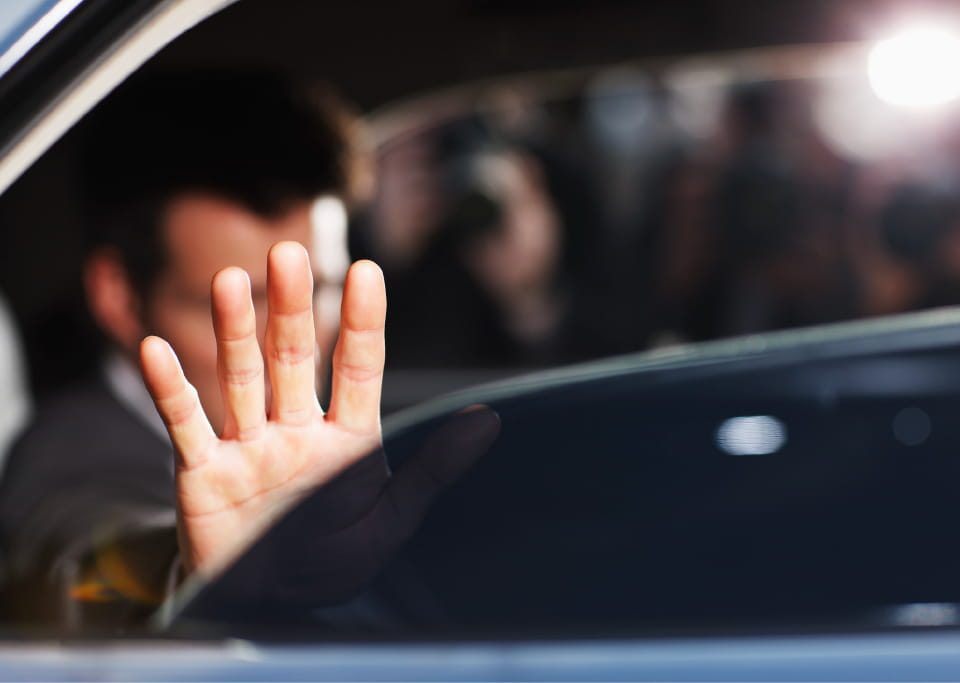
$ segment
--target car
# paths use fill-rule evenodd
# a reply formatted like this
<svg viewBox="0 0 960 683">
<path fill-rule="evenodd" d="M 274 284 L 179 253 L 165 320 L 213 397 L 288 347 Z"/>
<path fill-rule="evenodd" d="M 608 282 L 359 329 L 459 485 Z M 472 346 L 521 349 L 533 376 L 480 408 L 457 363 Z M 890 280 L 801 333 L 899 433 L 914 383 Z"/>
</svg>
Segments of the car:
<svg viewBox="0 0 960 683">
<path fill-rule="evenodd" d="M 695 55 L 706 48 L 745 47 L 733 29 L 701 44 L 696 33 L 669 44 L 663 26 L 683 24 L 681 13 L 641 27 L 648 10 L 622 3 L 505 6 L 467 3 L 451 14 L 435 5 L 429 28 L 413 8 L 321 8 L 319 4 L 180 0 L 21 2 L 0 45 L 0 208 L 10 245 L 2 283 L 23 326 L 33 388 L 48 389 L 89 353 L 59 305 L 77 249 L 71 129 L 139 67 L 269 64 L 268 46 L 289 67 L 322 34 L 311 63 L 361 103 L 377 144 L 381 184 L 355 229 L 357 253 L 388 259 L 402 250 L 379 241 L 398 206 L 387 182 L 413 178 L 432 191 L 417 208 L 460 240 L 445 255 L 468 254 L 457 274 L 386 263 L 389 283 L 398 282 L 397 359 L 386 375 L 384 451 L 399 473 L 426 447 L 460 453 L 466 435 L 443 425 L 466 408 L 485 406 L 499 415 L 501 433 L 488 452 L 434 500 L 412 537 L 363 590 L 345 600 L 325 594 L 324 573 L 344 569 L 309 545 L 327 501 L 309 495 L 213 579 L 190 579 L 141 632 L 31 630 L 9 621 L 0 644 L 0 678 L 467 680 L 564 679 L 620 680 L 951 679 L 960 661 L 960 552 L 953 541 L 960 434 L 952 415 L 960 382 L 960 313 L 952 308 L 953 187 L 918 183 L 926 172 L 948 180 L 951 109 L 917 114 L 916 106 L 951 106 L 950 81 L 914 87 L 883 65 L 914 58 L 919 44 L 938 48 L 921 73 L 935 73 L 957 44 L 931 29 L 882 43 L 822 44 L 824 9 L 776 34 L 781 18 L 805 16 L 806 3 L 754 7 L 777 45 L 794 38 L 812 45 Z M 511 309 L 539 272 L 525 270 L 546 252 L 562 276 L 564 344 L 540 344 L 539 309 Z M 424 291 L 449 299 L 449 317 L 434 324 L 415 305 Z M 533 223 L 541 227 L 533 254 L 497 246 Z M 689 3 L 695 18 L 726 17 L 723 3 Z M 404 61 L 384 70 L 380 53 L 395 45 L 409 50 Z M 407 340 L 430 329 L 441 341 L 427 352 Z M 581 35 L 579 48 L 551 43 L 544 26 L 559 36 Z M 466 55 L 485 47 L 484 59 L 438 60 L 435 54 Z M 277 16 L 273 42 L 253 40 Z M 601 207 L 605 240 L 589 240 Z M 502 259 L 478 257 L 481 243 Z M 526 218 L 507 225 L 519 205 Z M 714 241 L 704 225 L 731 239 Z"/>
</svg>

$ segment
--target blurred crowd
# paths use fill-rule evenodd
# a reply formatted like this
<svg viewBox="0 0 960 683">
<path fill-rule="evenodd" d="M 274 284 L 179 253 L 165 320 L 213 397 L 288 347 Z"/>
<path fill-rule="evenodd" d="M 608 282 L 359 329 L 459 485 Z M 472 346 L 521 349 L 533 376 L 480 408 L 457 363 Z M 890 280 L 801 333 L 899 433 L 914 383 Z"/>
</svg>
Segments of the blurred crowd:
<svg viewBox="0 0 960 683">
<path fill-rule="evenodd" d="M 376 196 L 353 230 L 354 253 L 374 258 L 385 268 L 390 295 L 389 368 L 513 368 L 551 365 L 660 346 L 960 303 L 960 138 L 947 128 L 937 143 L 938 154 L 918 164 L 896 156 L 870 162 L 846 156 L 821 133 L 814 116 L 814 89 L 810 82 L 746 82 L 725 87 L 713 117 L 692 131 L 668 89 L 637 74 L 602 74 L 573 98 L 546 101 L 514 89 L 495 93 L 469 113 L 432 120 L 390 141 L 379 149 Z"/>
<path fill-rule="evenodd" d="M 630 66 L 598 71 L 551 89 L 534 77 L 526 84 L 499 85 L 449 100 L 428 99 L 405 110 L 405 125 L 379 130 L 374 172 L 357 202 L 322 204 L 334 212 L 335 244 L 317 248 L 342 271 L 348 257 L 341 244 L 347 232 L 351 258 L 372 258 L 384 268 L 389 295 L 385 413 L 455 388 L 536 369 L 675 344 L 960 304 L 960 108 L 906 121 L 876 133 L 891 115 L 869 91 L 864 97 L 846 81 L 752 79 L 742 72 L 723 82 L 653 76 Z M 30 373 L 24 380 L 38 397 L 84 375 L 101 342 L 86 317 L 80 287 L 64 285 L 65 297 L 12 286 L 29 276 L 28 260 L 12 258 L 41 240 L 21 230 L 5 261 L 0 288 L 19 320 Z M 73 250 L 63 248 L 47 271 L 79 281 Z M 33 186 L 24 183 L 20 201 L 35 215 L 32 202 L 45 177 L 39 174 Z M 55 239 L 78 240 L 63 215 L 41 220 L 62 228 Z M 320 313 L 336 313 L 337 282 L 330 282 Z M 824 92 L 849 96 L 823 107 Z M 841 117 L 824 126 L 823 111 L 842 112 Z M 863 150 L 867 139 L 880 146 L 872 157 Z M 862 98 L 861 110 L 848 106 Z"/>
</svg>

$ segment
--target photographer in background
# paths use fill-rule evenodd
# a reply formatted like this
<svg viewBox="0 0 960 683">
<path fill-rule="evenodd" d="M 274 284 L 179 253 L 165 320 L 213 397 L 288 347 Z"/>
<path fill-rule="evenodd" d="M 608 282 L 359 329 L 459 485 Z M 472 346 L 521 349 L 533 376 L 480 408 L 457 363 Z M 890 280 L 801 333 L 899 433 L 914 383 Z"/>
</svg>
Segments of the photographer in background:
<svg viewBox="0 0 960 683">
<path fill-rule="evenodd" d="M 391 368 L 518 368 L 550 365 L 578 359 L 570 344 L 581 337 L 571 330 L 574 311 L 567 273 L 565 218 L 554 199 L 543 162 L 521 145 L 499 140 L 477 120 L 457 119 L 385 151 L 381 161 L 380 192 L 375 206 L 372 253 L 384 263 L 396 322 L 390 327 Z M 382 241 L 394 217 L 417 207 L 420 231 L 406 231 L 411 249 L 387 250 Z M 392 188 L 412 175 L 420 180 L 401 195 Z M 401 262 L 390 259 L 390 252 L 411 253 Z M 408 163 L 400 168 L 392 160 L 401 155 Z"/>
<path fill-rule="evenodd" d="M 899 272 L 898 310 L 914 310 L 960 304 L 960 204 L 954 187 L 950 185 L 938 186 L 930 183 L 908 182 L 893 189 L 879 216 L 880 238 L 886 254 L 891 257 Z"/>
</svg>

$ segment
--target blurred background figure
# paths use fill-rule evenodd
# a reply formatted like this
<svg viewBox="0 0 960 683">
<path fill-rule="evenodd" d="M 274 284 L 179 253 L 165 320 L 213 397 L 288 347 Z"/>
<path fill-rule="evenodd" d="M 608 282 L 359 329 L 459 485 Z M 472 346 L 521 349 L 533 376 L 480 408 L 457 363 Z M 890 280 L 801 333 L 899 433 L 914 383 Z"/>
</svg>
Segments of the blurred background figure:
<svg viewBox="0 0 960 683">
<path fill-rule="evenodd" d="M 839 273 L 845 186 L 842 178 L 824 177 L 820 169 L 811 169 L 804 156 L 819 144 L 807 120 L 803 101 L 782 83 L 749 83 L 731 90 L 719 130 L 718 145 L 721 151 L 707 225 L 713 246 L 711 270 L 705 281 L 704 302 L 699 308 L 697 338 L 710 338 L 807 325 L 851 317 L 855 305 Z"/>
<path fill-rule="evenodd" d="M 489 141 L 476 121 L 452 126 L 431 141 L 409 142 L 404 154 L 416 159 L 406 193 L 391 194 L 394 181 L 387 166 L 381 180 L 379 216 L 391 214 L 390 207 L 395 205 L 399 212 L 379 225 L 371 241 L 381 250 L 399 243 L 386 235 L 409 214 L 415 217 L 398 251 L 400 259 L 384 253 L 384 261 L 391 293 L 390 362 L 394 367 L 517 367 L 542 365 L 563 360 L 564 329 L 570 311 L 563 284 L 564 225 L 548 188 L 542 164 L 530 153 L 515 146 Z M 446 314 L 440 318 L 436 314 L 438 301 Z M 391 149 L 390 156 L 402 153 Z"/>
<path fill-rule="evenodd" d="M 463 198 L 451 217 L 451 230 L 460 231 L 459 256 L 473 280 L 492 305 L 504 340 L 500 362 L 540 364 L 562 355 L 561 331 L 567 312 L 567 304 L 559 281 L 564 227 L 546 187 L 542 167 L 533 157 L 517 149 L 487 150 L 472 160 L 475 189 Z"/>
<path fill-rule="evenodd" d="M 880 233 L 887 251 L 900 270 L 900 299 L 896 304 L 900 310 L 914 310 L 955 304 L 960 301 L 960 193 L 952 186 L 933 186 L 914 183 L 906 183 L 894 189 L 879 217 Z"/>
</svg>

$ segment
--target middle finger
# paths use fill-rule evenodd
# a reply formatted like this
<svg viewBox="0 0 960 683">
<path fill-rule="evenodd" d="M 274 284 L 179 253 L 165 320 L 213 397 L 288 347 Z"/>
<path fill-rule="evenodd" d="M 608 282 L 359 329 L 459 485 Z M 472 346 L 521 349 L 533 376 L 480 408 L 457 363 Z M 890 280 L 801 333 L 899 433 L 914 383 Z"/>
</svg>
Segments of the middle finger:
<svg viewBox="0 0 960 683">
<path fill-rule="evenodd" d="M 218 350 L 218 372 L 225 411 L 223 438 L 231 439 L 257 438 L 265 421 L 263 360 L 256 333 L 256 319 L 252 302 L 250 282 L 247 273 L 238 268 L 226 268 L 214 277 L 211 287 L 214 326 Z"/>
<path fill-rule="evenodd" d="M 315 365 L 316 340 L 313 318 L 313 280 L 308 254 L 302 245 L 296 242 L 280 242 L 272 248 L 268 256 L 268 300 L 269 308 L 265 343 L 267 363 L 272 393 L 270 415 L 271 419 L 285 424 L 305 424 L 321 413 L 315 387 L 316 376 Z"/>
</svg>

